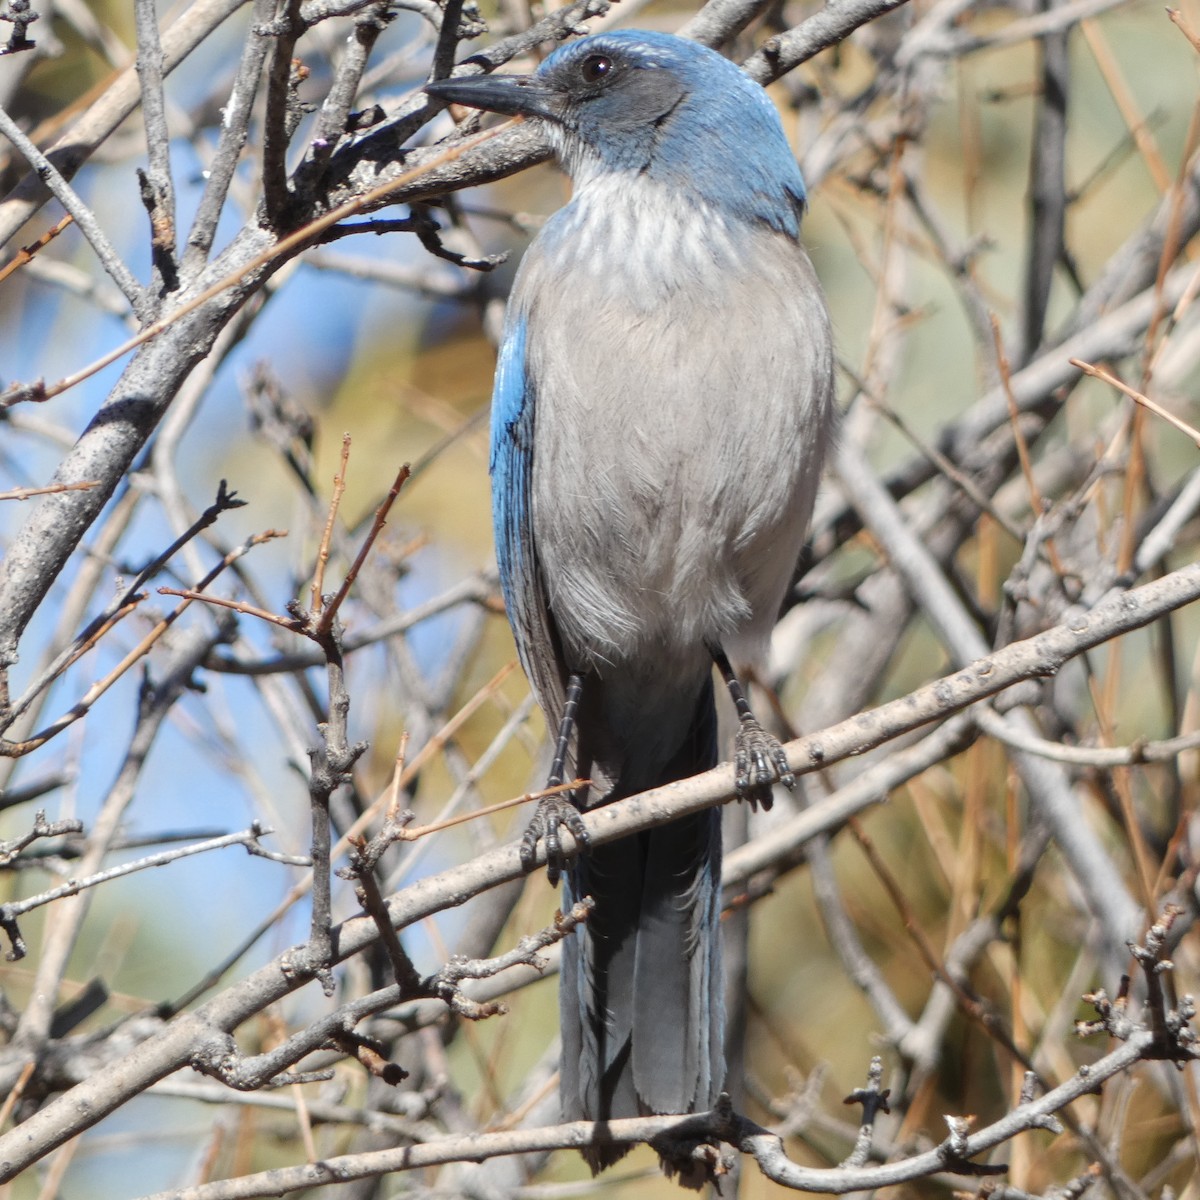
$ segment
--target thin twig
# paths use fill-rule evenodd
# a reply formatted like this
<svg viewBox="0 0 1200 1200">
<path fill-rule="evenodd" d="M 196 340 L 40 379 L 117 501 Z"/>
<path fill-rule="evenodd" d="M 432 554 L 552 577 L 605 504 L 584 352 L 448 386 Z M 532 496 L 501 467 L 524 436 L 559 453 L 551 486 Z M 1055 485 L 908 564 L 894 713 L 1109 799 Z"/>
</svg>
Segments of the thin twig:
<svg viewBox="0 0 1200 1200">
<path fill-rule="evenodd" d="M 401 466 L 387 495 L 377 509 L 370 529 L 355 559 L 330 603 L 319 615 L 317 626 L 319 632 L 326 630 L 330 627 L 380 533 L 385 526 L 388 515 L 410 473 L 409 466 L 406 462 Z"/>
<path fill-rule="evenodd" d="M 37 495 L 54 494 L 68 491 L 87 490 L 101 485 L 101 481 L 94 480 L 71 483 L 51 484 L 38 487 L 17 488 L 6 491 L 0 493 L 0 500 L 14 500 L 23 501 Z"/>
<path fill-rule="evenodd" d="M 17 741 L 0 740 L 0 757 L 21 757 L 36 749 L 87 714 L 96 701 L 152 648 L 190 605 L 195 597 L 189 596 L 174 610 L 155 625 L 136 646 L 132 648 L 112 670 L 88 689 L 69 711 L 31 737 Z M 254 547 L 280 535 L 277 531 L 270 530 L 253 537 L 225 556 L 201 582 L 198 593 L 230 565 Z M 114 617 L 104 628 L 111 627 Z M 72 650 L 76 658 L 79 651 Z M 68 654 L 69 661 L 75 660 Z"/>
<path fill-rule="evenodd" d="M 317 554 L 311 589 L 310 609 L 313 616 L 319 618 L 322 612 L 324 573 L 329 560 L 330 546 L 337 514 L 344 491 L 352 438 L 349 433 L 343 433 L 339 467 L 333 480 L 333 490 L 327 512 L 326 520 Z"/>
<path fill-rule="evenodd" d="M 1087 375 L 1096 378 L 1120 391 L 1126 396 L 1167 422 L 1180 432 L 1188 437 L 1200 448 L 1200 432 L 1192 426 L 1136 390 L 1130 387 L 1104 369 L 1076 358 L 1071 358 L 1071 364 Z"/>
<path fill-rule="evenodd" d="M 528 793 L 442 820 L 423 825 L 406 826 L 398 832 L 396 840 L 405 841 L 415 841 L 435 833 L 516 807 L 539 801 L 548 796 L 569 793 L 590 783 L 589 779 L 577 778 L 569 782 Z"/>
<path fill-rule="evenodd" d="M 1035 516 L 1043 511 L 1044 503 L 1034 475 L 1029 447 L 1021 427 L 1020 414 L 1012 389 L 1011 374 L 999 322 L 995 314 L 990 314 L 995 353 L 1001 382 L 1008 406 L 1010 423 L 1021 469 L 1028 490 L 1030 507 Z M 1048 544 L 1047 548 L 1057 575 L 1062 575 L 1062 564 L 1058 561 L 1052 544 Z"/>
<path fill-rule="evenodd" d="M 219 484 L 214 502 L 169 546 L 138 572 L 133 581 L 88 624 L 40 673 L 27 687 L 21 698 L 3 713 L 3 728 L 7 728 L 34 703 L 38 696 L 107 631 L 118 620 L 140 601 L 139 589 L 157 574 L 176 553 L 206 529 L 212 526 L 223 513 L 245 506 L 245 502 L 238 499 L 236 491 L 229 490 L 223 478 Z M 261 536 L 263 540 L 284 535 L 276 531 L 269 531 Z M 252 538 L 246 547 L 256 544 Z"/>
<path fill-rule="evenodd" d="M 1169 18 L 1180 30 L 1196 50 L 1200 53 L 1200 35 L 1191 26 L 1179 9 L 1167 7 L 1166 11 Z"/>
<path fill-rule="evenodd" d="M 274 832 L 256 823 L 247 830 L 214 838 L 194 845 L 182 847 L 141 858 L 80 879 L 74 879 L 61 886 L 18 901 L 13 901 L 0 905 L 0 923 L 7 923 L 45 905 L 115 879 L 149 869 L 164 866 L 188 857 L 240 844 L 252 853 L 258 853 L 258 839 Z M 306 861 L 294 857 L 263 853 L 261 857 L 269 857 L 289 865 L 307 865 Z"/>
<path fill-rule="evenodd" d="M 68 213 L 33 242 L 21 247 L 11 260 L 0 269 L 0 284 L 15 271 L 26 265 L 37 253 L 48 245 L 61 233 L 73 223 L 73 217 Z"/>
<path fill-rule="evenodd" d="M 4 109 L 0 107 L 0 132 L 7 138 L 45 183 L 70 215 L 93 249 L 101 264 L 125 297 L 134 313 L 143 318 L 147 315 L 147 298 L 143 288 L 126 265 L 100 225 L 91 209 L 74 190 L 53 164 L 24 133 Z"/>
<path fill-rule="evenodd" d="M 292 632 L 300 634 L 304 633 L 304 622 L 302 618 L 281 616 L 247 602 L 232 600 L 207 594 L 197 589 L 179 589 L 163 586 L 157 589 L 158 594 L 174 596 L 231 610 L 240 614 L 252 616 Z M 281 537 L 284 531 L 278 531 Z"/>
</svg>

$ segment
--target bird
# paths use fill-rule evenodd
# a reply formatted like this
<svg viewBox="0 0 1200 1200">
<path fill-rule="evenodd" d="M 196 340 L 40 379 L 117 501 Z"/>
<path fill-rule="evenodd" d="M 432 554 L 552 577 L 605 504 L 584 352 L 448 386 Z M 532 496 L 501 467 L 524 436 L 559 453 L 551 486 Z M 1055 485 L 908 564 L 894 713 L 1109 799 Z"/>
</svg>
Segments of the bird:
<svg viewBox="0 0 1200 1200">
<path fill-rule="evenodd" d="M 775 107 L 763 89 L 722 54 L 678 35 L 627 29 L 588 35 L 553 50 L 532 75 L 463 75 L 425 85 L 434 99 L 537 121 L 572 181 L 572 199 L 547 220 L 525 252 L 509 295 L 492 397 L 490 465 L 499 576 L 518 653 L 556 744 L 548 788 L 582 777 L 589 786 L 542 800 L 520 847 L 528 870 L 543 839 L 552 883 L 565 874 L 564 905 L 590 895 L 595 910 L 564 942 L 560 986 L 562 1108 L 566 1120 L 703 1112 L 712 1107 L 725 1085 L 719 809 L 709 809 L 603 845 L 590 846 L 579 813 L 712 768 L 718 761 L 714 666 L 730 691 L 738 717 L 734 759 L 738 795 L 769 807 L 774 782 L 794 783 L 782 746 L 755 718 L 740 679 L 761 668 L 802 548 L 835 421 L 832 332 L 826 302 L 799 233 L 807 201 L 804 181 Z M 630 1147 L 601 1141 L 583 1151 L 593 1174 L 617 1161 Z"/>
</svg>

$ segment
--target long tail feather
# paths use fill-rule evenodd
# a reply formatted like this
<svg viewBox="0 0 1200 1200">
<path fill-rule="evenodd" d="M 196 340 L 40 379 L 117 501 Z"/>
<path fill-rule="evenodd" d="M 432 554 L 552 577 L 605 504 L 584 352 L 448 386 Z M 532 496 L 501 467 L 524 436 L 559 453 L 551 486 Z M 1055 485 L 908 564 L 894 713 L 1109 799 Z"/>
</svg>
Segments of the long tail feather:
<svg viewBox="0 0 1200 1200">
<path fill-rule="evenodd" d="M 597 904 L 591 918 L 564 945 L 560 1006 L 563 1038 L 562 1089 L 564 1118 L 602 1120 L 646 1114 L 701 1111 L 712 1106 L 724 1083 L 723 1035 L 724 1013 L 720 941 L 720 811 L 708 810 L 590 851 L 568 875 L 566 902 L 590 894 Z M 715 706 L 710 678 L 701 691 L 687 736 L 655 782 L 670 783 L 714 766 L 717 760 Z M 584 1152 L 594 1172 L 619 1159 L 628 1148 L 613 1144 Z M 618 783 L 608 801 L 628 794 Z"/>
</svg>

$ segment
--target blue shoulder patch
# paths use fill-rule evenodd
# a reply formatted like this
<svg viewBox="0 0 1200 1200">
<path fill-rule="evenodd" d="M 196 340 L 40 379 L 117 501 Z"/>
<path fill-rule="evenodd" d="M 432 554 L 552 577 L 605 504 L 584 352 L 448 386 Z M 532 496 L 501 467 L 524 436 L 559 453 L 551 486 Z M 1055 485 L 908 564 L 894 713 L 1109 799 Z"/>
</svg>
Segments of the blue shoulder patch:
<svg viewBox="0 0 1200 1200">
<path fill-rule="evenodd" d="M 514 617 L 526 590 L 532 586 L 532 532 L 530 507 L 534 409 L 532 388 L 525 372 L 527 319 L 522 314 L 508 324 L 499 355 L 492 399 L 490 464 L 495 540 L 500 579 L 510 619 Z"/>
<path fill-rule="evenodd" d="M 564 701 L 565 673 L 543 583 L 534 533 L 532 495 L 536 388 L 527 368 L 528 316 L 522 309 L 518 275 L 499 356 L 493 394 L 490 462 L 496 554 L 504 599 L 519 658 L 552 729 L 557 727 Z"/>
</svg>

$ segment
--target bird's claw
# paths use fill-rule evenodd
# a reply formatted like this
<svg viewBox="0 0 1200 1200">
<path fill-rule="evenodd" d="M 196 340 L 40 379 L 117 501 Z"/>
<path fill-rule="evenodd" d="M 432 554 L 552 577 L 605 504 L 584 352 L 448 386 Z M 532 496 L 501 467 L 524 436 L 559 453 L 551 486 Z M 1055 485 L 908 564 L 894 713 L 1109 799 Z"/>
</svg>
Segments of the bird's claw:
<svg viewBox="0 0 1200 1200">
<path fill-rule="evenodd" d="M 795 787 L 795 779 L 782 746 L 754 717 L 743 717 L 736 736 L 735 747 L 735 787 L 740 798 L 747 801 L 756 809 L 760 803 L 763 809 L 769 811 L 773 804 L 772 786 L 776 781 L 791 789 Z"/>
<path fill-rule="evenodd" d="M 522 839 L 520 850 L 521 863 L 526 872 L 532 871 L 536 863 L 537 842 L 541 839 L 545 844 L 548 881 L 555 886 L 573 858 L 588 845 L 589 837 L 578 810 L 565 795 L 553 795 L 542 798 Z M 565 826 L 574 840 L 574 848 L 570 854 L 565 852 L 561 840 L 561 830 Z"/>
</svg>

